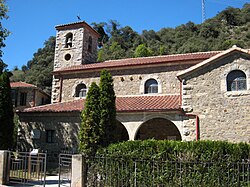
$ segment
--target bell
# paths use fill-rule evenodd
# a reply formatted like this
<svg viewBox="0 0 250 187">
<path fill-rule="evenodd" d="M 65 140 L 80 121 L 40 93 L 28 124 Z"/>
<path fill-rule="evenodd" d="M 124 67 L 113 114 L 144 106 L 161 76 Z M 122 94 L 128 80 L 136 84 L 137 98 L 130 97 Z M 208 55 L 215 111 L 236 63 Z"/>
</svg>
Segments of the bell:
<svg viewBox="0 0 250 187">
<path fill-rule="evenodd" d="M 68 38 L 67 44 L 71 44 L 72 42 L 72 38 Z"/>
</svg>

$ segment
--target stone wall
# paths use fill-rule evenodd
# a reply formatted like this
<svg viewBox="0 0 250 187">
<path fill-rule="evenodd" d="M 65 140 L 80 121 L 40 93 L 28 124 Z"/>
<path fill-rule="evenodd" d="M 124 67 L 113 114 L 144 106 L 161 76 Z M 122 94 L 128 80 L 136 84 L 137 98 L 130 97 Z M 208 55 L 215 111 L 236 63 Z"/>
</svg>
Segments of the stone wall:
<svg viewBox="0 0 250 187">
<path fill-rule="evenodd" d="M 50 100 L 48 99 L 50 99 L 47 95 L 43 93 L 38 90 L 36 90 L 35 99 L 35 106 L 38 106 L 50 103 Z"/>
<path fill-rule="evenodd" d="M 47 151 L 49 162 L 53 161 L 57 162 L 59 152 L 68 151 L 77 151 L 78 145 L 78 134 L 80 126 L 80 117 L 79 113 L 73 112 L 67 113 L 19 113 L 19 119 L 21 124 L 21 128 L 19 132 L 18 148 L 22 150 L 29 150 L 35 148 L 39 148 L 40 150 Z M 195 125 L 185 126 L 183 122 L 188 119 L 180 113 L 172 112 L 138 112 L 136 113 L 118 113 L 117 120 L 125 127 L 126 131 L 117 131 L 117 133 L 122 135 L 122 133 L 128 134 L 130 140 L 135 140 L 140 128 L 143 127 L 143 137 L 139 138 L 140 139 L 147 137 L 151 137 L 151 135 L 157 133 L 156 139 L 169 139 L 176 135 L 166 131 L 170 131 L 173 129 L 179 131 L 181 140 L 186 141 L 195 139 Z M 51 143 L 47 142 L 46 137 L 46 131 L 53 130 L 54 132 L 54 141 Z M 160 126 L 165 130 L 163 130 L 158 126 L 160 120 Z M 186 133 L 187 129 L 191 133 Z"/>
<path fill-rule="evenodd" d="M 61 68 L 77 65 L 80 65 L 86 63 L 91 63 L 96 62 L 97 58 L 97 51 L 98 39 L 97 35 L 93 34 L 89 29 L 83 27 L 81 28 L 70 29 L 64 30 L 60 30 L 57 32 L 56 39 L 55 53 L 54 62 L 54 71 L 55 71 Z M 60 81 L 57 77 L 53 77 L 52 88 L 52 92 L 51 103 L 59 102 L 59 96 L 57 92 L 60 87 Z M 72 43 L 72 47 L 65 47 L 66 41 L 66 37 L 68 33 L 72 33 L 73 37 Z M 92 50 L 90 51 L 88 50 L 89 38 L 90 36 L 92 39 Z M 68 58 L 66 58 L 66 55 L 68 55 Z"/>
<path fill-rule="evenodd" d="M 34 104 L 34 92 L 33 88 L 11 88 L 16 90 L 16 104 L 17 104 L 15 108 L 17 110 L 21 110 L 25 108 L 32 107 Z M 25 106 L 21 106 L 20 103 L 21 92 L 22 93 L 26 93 L 27 95 L 26 99 L 26 103 Z"/>
<path fill-rule="evenodd" d="M 40 150 L 47 151 L 49 161 L 53 161 L 54 158 L 57 158 L 59 153 L 65 151 L 70 151 L 72 152 L 77 151 L 78 143 L 78 133 L 80 125 L 80 117 L 79 113 L 74 113 L 47 113 L 31 114 L 25 113 L 19 114 L 19 119 L 21 124 L 21 128 L 19 132 L 19 139 L 18 148 L 22 150 L 27 150 L 35 148 L 39 148 Z M 54 131 L 53 142 L 47 142 L 46 137 L 46 130 L 50 130 Z M 58 159 L 54 162 L 58 163 Z"/>
<path fill-rule="evenodd" d="M 203 141 L 204 139 L 213 140 L 224 140 L 234 142 L 250 142 L 250 129 L 249 125 L 250 117 L 249 110 L 250 112 L 250 59 L 239 53 L 234 53 L 226 57 L 210 64 L 209 66 L 194 72 L 190 75 L 185 77 L 185 85 L 183 85 L 183 107 L 187 112 L 191 112 L 198 115 L 200 119 L 200 137 Z M 243 91 L 227 91 L 226 82 L 226 75 L 233 70 L 242 70 L 247 75 L 247 90 Z"/>
<path fill-rule="evenodd" d="M 88 29 L 84 28 L 75 28 L 77 29 L 62 30 L 58 31 L 56 37 L 55 55 L 54 64 L 54 70 L 75 65 L 80 65 L 84 63 L 95 62 L 96 62 L 97 56 L 97 36 L 91 34 L 91 33 Z M 65 47 L 66 40 L 66 36 L 69 32 L 73 34 L 72 47 Z M 88 39 L 90 35 L 92 38 L 92 51 L 90 52 L 86 49 L 88 49 Z M 70 54 L 71 56 L 72 57 L 68 60 L 64 58 L 66 54 Z"/>
<path fill-rule="evenodd" d="M 180 81 L 176 78 L 176 74 L 180 71 L 190 66 L 189 64 L 184 66 L 164 66 L 148 68 L 140 68 L 117 70 L 112 70 L 110 71 L 113 77 L 114 81 L 114 88 L 116 96 L 139 95 L 144 94 L 144 87 L 145 83 L 148 79 L 153 78 L 158 81 L 158 90 L 159 94 L 180 94 Z M 67 75 L 63 75 L 62 97 L 62 101 L 68 101 L 78 99 L 74 97 L 75 95 L 75 89 L 78 84 L 83 83 L 89 88 L 92 82 L 99 82 L 100 71 L 97 72 L 89 72 Z M 58 76 L 55 76 L 56 79 L 60 80 Z M 58 87 L 57 92 L 58 96 L 59 89 Z"/>
</svg>

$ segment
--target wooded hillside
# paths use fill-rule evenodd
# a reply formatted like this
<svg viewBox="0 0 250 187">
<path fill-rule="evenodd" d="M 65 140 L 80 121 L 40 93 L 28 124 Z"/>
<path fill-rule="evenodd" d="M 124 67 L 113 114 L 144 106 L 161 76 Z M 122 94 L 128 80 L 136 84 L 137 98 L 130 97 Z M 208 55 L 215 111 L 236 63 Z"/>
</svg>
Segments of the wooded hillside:
<svg viewBox="0 0 250 187">
<path fill-rule="evenodd" d="M 227 49 L 235 45 L 244 48 L 250 48 L 250 4 L 246 3 L 242 9 L 230 7 L 221 12 L 214 17 L 205 21 L 203 24 L 197 24 L 190 22 L 181 25 L 175 28 L 163 28 L 159 31 L 149 30 L 143 30 L 141 34 L 138 33 L 129 26 L 122 27 L 117 21 L 112 20 L 108 22 L 96 23 L 91 24 L 101 35 L 99 42 L 98 61 L 103 61 L 112 59 L 116 59 L 136 57 L 162 55 L 194 52 L 203 51 L 222 50 Z M 50 37 L 44 44 L 44 48 L 37 50 L 32 59 L 22 66 L 21 71 L 17 68 L 12 71 L 13 75 L 11 81 L 24 81 L 28 83 L 34 84 L 43 89 L 49 93 L 51 89 L 52 81 L 52 77 L 51 72 L 53 68 L 54 51 L 55 43 L 55 37 Z"/>
</svg>

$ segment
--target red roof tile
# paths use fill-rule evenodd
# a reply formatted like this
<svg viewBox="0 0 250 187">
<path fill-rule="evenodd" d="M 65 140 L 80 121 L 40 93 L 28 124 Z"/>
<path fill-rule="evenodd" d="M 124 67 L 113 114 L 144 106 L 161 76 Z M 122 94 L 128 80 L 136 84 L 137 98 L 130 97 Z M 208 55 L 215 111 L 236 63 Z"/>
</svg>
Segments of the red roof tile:
<svg viewBox="0 0 250 187">
<path fill-rule="evenodd" d="M 155 111 L 176 110 L 180 110 L 180 106 L 179 104 L 180 100 L 180 96 L 178 95 L 166 95 L 156 96 L 150 95 L 148 96 L 137 96 L 121 97 L 117 97 L 116 100 L 116 106 L 117 112 L 128 112 L 149 111 Z M 28 113 L 31 112 L 67 112 L 80 111 L 84 108 L 84 104 L 85 100 L 84 99 L 80 99 L 74 101 L 58 103 L 40 106 L 26 109 L 22 112 Z"/>
<path fill-rule="evenodd" d="M 66 24 L 58 25 L 55 27 L 57 30 L 72 29 L 77 28 L 86 27 L 91 31 L 98 37 L 100 36 L 98 32 L 94 29 L 87 23 L 84 21 L 78 21 L 80 22 L 75 22 Z"/>
<path fill-rule="evenodd" d="M 20 87 L 37 87 L 34 85 L 23 82 L 10 82 L 10 84 L 11 88 Z"/>
<path fill-rule="evenodd" d="M 204 68 L 208 65 L 225 56 L 235 51 L 236 51 L 247 54 L 248 55 L 250 55 L 250 50 L 248 49 L 243 49 L 236 46 L 234 46 L 222 52 L 217 54 L 212 57 L 201 62 L 189 68 L 182 71 L 177 74 L 177 78 L 178 77 L 182 78 L 181 77 L 186 75 L 194 71 L 199 69 Z"/>
<path fill-rule="evenodd" d="M 179 54 L 173 55 L 155 56 L 151 57 L 133 58 L 124 59 L 116 60 L 112 60 L 96 63 L 86 64 L 82 65 L 78 65 L 62 68 L 54 71 L 53 73 L 65 72 L 76 71 L 92 70 L 96 69 L 111 68 L 116 68 L 130 66 L 128 67 L 134 66 L 149 65 L 153 65 L 169 63 L 178 63 L 190 61 L 198 60 L 202 61 L 212 57 L 213 56 L 221 52 L 219 51 L 211 51 L 209 52 L 199 52 L 195 53 Z"/>
</svg>

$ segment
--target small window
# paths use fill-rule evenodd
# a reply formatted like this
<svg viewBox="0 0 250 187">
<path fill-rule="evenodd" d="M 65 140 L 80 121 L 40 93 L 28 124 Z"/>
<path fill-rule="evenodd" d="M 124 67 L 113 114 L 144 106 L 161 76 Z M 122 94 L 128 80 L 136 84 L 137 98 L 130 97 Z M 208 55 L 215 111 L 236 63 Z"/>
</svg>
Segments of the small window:
<svg viewBox="0 0 250 187">
<path fill-rule="evenodd" d="M 246 90 L 247 88 L 246 80 L 246 76 L 244 72 L 239 70 L 233 70 L 235 71 L 231 71 L 227 76 L 227 91 L 235 91 Z"/>
<path fill-rule="evenodd" d="M 66 36 L 65 44 L 65 48 L 71 48 L 72 47 L 73 35 L 72 33 L 68 33 Z"/>
<path fill-rule="evenodd" d="M 145 94 L 154 93 L 158 93 L 158 84 L 156 80 L 154 79 L 150 79 L 146 81 L 145 86 L 145 93 L 144 91 Z"/>
<path fill-rule="evenodd" d="M 79 84 L 78 86 L 77 84 L 75 95 L 75 97 L 86 97 L 87 92 L 87 88 L 85 84 Z"/>
<path fill-rule="evenodd" d="M 46 130 L 46 143 L 54 143 L 55 141 L 55 130 Z"/>
<path fill-rule="evenodd" d="M 92 53 L 92 38 L 93 37 L 89 36 L 88 43 L 88 52 Z"/>
<path fill-rule="evenodd" d="M 28 93 L 20 93 L 20 106 L 26 106 L 27 94 Z"/>
<path fill-rule="evenodd" d="M 71 55 L 70 54 L 66 54 L 64 58 L 65 58 L 66 61 L 69 61 L 71 59 Z"/>
</svg>

